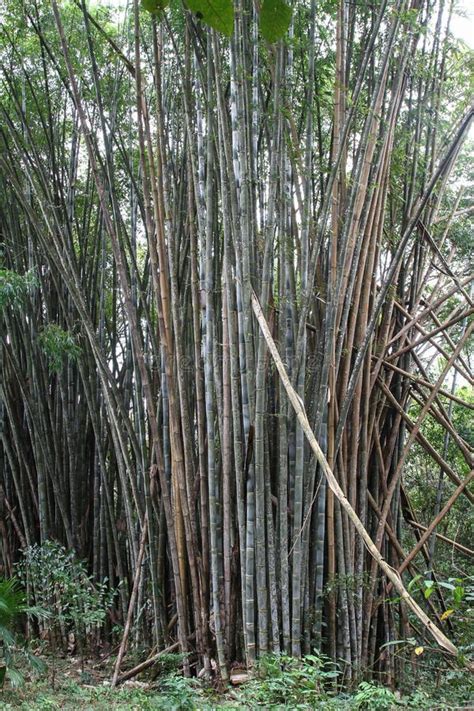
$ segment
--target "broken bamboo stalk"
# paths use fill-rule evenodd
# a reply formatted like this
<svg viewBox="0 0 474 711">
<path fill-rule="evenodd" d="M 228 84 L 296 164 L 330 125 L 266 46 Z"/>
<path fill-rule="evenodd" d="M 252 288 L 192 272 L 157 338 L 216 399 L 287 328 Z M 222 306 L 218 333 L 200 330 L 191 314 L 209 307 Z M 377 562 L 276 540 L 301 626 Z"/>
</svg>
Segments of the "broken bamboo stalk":
<svg viewBox="0 0 474 711">
<path fill-rule="evenodd" d="M 174 652 L 180 648 L 180 641 L 177 641 L 142 662 L 131 669 L 125 672 L 120 676 L 117 679 L 116 685 L 119 685 L 145 671 L 155 664 L 161 657 Z M 196 636 L 194 632 L 187 639 L 188 642 L 192 641 Z"/>
<path fill-rule="evenodd" d="M 114 671 L 112 682 L 112 687 L 117 686 L 121 663 L 125 652 L 132 623 L 133 615 L 138 594 L 138 590 L 141 577 L 142 569 L 141 571 L 145 550 L 146 542 L 148 531 L 148 516 L 146 513 L 144 521 L 139 551 L 133 585 L 129 605 L 126 622 L 122 639 L 116 661 Z"/>
</svg>

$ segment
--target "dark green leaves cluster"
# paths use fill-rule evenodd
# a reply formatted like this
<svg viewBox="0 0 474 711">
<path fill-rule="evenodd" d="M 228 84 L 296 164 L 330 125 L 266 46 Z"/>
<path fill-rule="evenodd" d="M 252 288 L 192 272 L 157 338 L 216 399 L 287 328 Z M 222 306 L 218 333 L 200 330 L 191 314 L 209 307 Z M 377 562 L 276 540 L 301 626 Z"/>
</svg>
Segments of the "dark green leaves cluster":
<svg viewBox="0 0 474 711">
<path fill-rule="evenodd" d="M 25 661 L 38 671 L 42 670 L 43 665 L 34 655 L 30 654 L 27 648 L 20 645 L 14 628 L 22 615 L 34 616 L 41 619 L 47 617 L 46 611 L 34 606 L 28 607 L 25 601 L 25 595 L 19 584 L 18 580 L 13 579 L 0 579 L 0 647 L 2 654 L 0 661 L 0 690 L 7 676 L 12 686 L 19 686 L 23 681 L 23 677 L 17 668 L 19 652 L 22 653 L 21 666 L 24 666 Z"/>
<path fill-rule="evenodd" d="M 12 626 L 17 616 L 20 615 L 24 608 L 24 595 L 18 585 L 17 581 L 13 580 L 4 579 L 0 581 L 0 643 L 11 645 L 15 642 L 12 631 Z"/>
<path fill-rule="evenodd" d="M 234 5 L 232 0 L 186 0 L 185 6 L 206 24 L 220 33 L 228 37 L 232 36 L 234 23 Z M 260 11 L 260 30 L 264 39 L 271 43 L 276 42 L 284 36 L 290 25 L 292 13 L 291 8 L 282 0 L 263 0 Z M 142 8 L 153 14 L 160 14 L 170 4 L 170 0 L 141 0 Z"/>
<path fill-rule="evenodd" d="M 153 14 L 158 14 L 164 10 L 165 10 L 169 3 L 169 0 L 141 0 L 141 4 L 143 9 Z"/>
<path fill-rule="evenodd" d="M 187 7 L 200 18 L 203 22 L 219 32 L 227 36 L 231 36 L 233 31 L 234 17 L 234 10 L 232 0 L 186 0 Z"/>
<path fill-rule="evenodd" d="M 39 339 L 40 346 L 47 359 L 50 370 L 58 373 L 61 369 L 65 358 L 71 360 L 76 360 L 81 351 L 79 346 L 75 342 L 73 335 L 69 332 L 62 329 L 57 324 L 49 324 L 44 328 L 40 334 Z"/>
<path fill-rule="evenodd" d="M 0 312 L 7 307 L 19 307 L 24 301 L 29 292 L 37 286 L 37 279 L 36 275 L 33 271 L 29 271 L 22 275 L 14 271 L 6 269 L 0 269 Z"/>
<path fill-rule="evenodd" d="M 262 35 L 268 42 L 272 43 L 276 42 L 285 35 L 289 27 L 291 21 L 292 11 L 290 7 L 282 0 L 263 0 L 260 13 L 260 30 Z"/>
</svg>

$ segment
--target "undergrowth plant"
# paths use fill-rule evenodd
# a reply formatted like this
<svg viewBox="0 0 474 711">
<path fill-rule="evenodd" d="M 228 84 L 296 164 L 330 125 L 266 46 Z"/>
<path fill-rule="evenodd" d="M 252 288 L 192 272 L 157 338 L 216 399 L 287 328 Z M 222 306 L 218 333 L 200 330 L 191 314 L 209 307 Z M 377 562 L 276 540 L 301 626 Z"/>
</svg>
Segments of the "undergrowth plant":
<svg viewBox="0 0 474 711">
<path fill-rule="evenodd" d="M 16 566 L 18 573 L 28 591 L 28 602 L 39 606 L 50 614 L 49 628 L 41 630 L 54 651 L 58 646 L 66 648 L 72 634 L 82 657 L 87 652 L 91 652 L 98 632 L 104 623 L 113 602 L 115 591 L 109 589 L 106 579 L 101 583 L 95 582 L 87 573 L 85 563 L 77 559 L 73 551 L 69 551 L 54 541 L 47 541 L 43 544 L 30 546 L 24 552 L 24 560 Z"/>
<path fill-rule="evenodd" d="M 3 687 L 6 677 L 14 687 L 20 685 L 24 679 L 19 667 L 27 665 L 38 671 L 42 670 L 43 666 L 39 659 L 30 652 L 27 645 L 16 632 L 15 628 L 21 617 L 25 615 L 32 617 L 43 618 L 47 617 L 47 612 L 38 607 L 28 606 L 25 602 L 25 596 L 17 580 L 13 579 L 0 579 L 0 688 Z"/>
<path fill-rule="evenodd" d="M 195 679 L 182 676 L 179 672 L 172 672 L 160 679 L 157 686 L 157 691 L 163 697 L 159 707 L 161 709 L 178 709 L 181 711 L 194 711 L 197 707 L 197 697 L 196 692 L 198 683 Z"/>
<path fill-rule="evenodd" d="M 238 695 L 239 700 L 250 707 L 263 704 L 269 707 L 275 705 L 283 705 L 292 709 L 313 707 L 322 700 L 329 697 L 327 690 L 328 683 L 334 681 L 340 673 L 325 655 L 308 655 L 301 659 L 284 655 L 270 654 L 261 656 L 256 667 L 255 678 L 243 685 Z"/>
<path fill-rule="evenodd" d="M 363 711 L 390 711 L 400 705 L 399 701 L 393 692 L 388 688 L 366 681 L 360 683 L 356 694 L 353 699 L 354 703 L 353 708 Z"/>
</svg>

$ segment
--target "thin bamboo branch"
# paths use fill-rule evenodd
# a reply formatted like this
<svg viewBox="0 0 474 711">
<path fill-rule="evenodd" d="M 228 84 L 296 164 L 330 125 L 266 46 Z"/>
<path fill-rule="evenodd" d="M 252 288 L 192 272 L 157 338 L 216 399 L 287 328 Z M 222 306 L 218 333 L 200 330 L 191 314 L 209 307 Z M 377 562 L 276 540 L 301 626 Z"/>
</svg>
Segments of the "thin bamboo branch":
<svg viewBox="0 0 474 711">
<path fill-rule="evenodd" d="M 436 537 L 454 547 L 462 553 L 469 557 L 474 557 L 474 551 L 451 539 L 440 533 L 435 531 L 434 534 Z M 413 526 L 423 531 L 427 532 L 427 527 L 412 520 L 409 520 L 408 523 Z"/>
</svg>

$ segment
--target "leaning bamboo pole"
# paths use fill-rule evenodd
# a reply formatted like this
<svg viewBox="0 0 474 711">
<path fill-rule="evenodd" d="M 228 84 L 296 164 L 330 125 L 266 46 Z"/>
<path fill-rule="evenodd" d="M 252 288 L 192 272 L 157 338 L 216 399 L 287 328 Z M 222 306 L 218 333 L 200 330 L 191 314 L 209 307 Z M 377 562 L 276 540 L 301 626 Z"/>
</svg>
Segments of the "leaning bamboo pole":
<svg viewBox="0 0 474 711">
<path fill-rule="evenodd" d="M 270 351 L 281 380 L 300 424 L 332 491 L 348 515 L 357 532 L 363 540 L 370 554 L 390 581 L 410 610 L 415 614 L 439 645 L 453 656 L 458 656 L 458 649 L 446 636 L 442 631 L 438 629 L 406 589 L 398 572 L 391 567 L 384 559 L 354 510 L 350 504 L 335 477 L 315 437 L 308 420 L 304 406 L 291 384 L 262 310 L 255 293 L 252 297 L 252 305 L 256 317 Z"/>
</svg>

